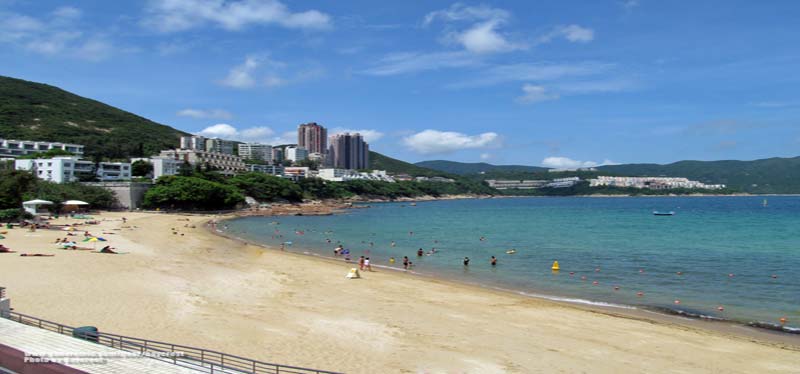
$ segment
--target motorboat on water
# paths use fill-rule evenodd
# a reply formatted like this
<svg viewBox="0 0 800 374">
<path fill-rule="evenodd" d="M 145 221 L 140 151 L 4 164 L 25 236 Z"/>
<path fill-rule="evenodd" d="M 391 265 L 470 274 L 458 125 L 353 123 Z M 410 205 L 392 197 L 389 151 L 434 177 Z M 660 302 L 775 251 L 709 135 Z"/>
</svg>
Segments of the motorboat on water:
<svg viewBox="0 0 800 374">
<path fill-rule="evenodd" d="M 664 212 L 662 211 L 653 211 L 653 215 L 658 216 L 672 216 L 676 213 L 673 211 Z"/>
</svg>

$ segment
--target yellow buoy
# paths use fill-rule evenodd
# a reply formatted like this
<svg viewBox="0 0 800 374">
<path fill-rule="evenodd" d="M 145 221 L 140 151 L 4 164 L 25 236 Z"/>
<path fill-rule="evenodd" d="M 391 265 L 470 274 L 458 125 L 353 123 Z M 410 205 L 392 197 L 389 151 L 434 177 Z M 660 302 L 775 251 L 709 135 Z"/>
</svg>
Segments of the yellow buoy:
<svg viewBox="0 0 800 374">
<path fill-rule="evenodd" d="M 554 261 L 554 262 L 551 268 L 554 271 L 559 271 L 560 269 L 558 261 Z"/>
</svg>

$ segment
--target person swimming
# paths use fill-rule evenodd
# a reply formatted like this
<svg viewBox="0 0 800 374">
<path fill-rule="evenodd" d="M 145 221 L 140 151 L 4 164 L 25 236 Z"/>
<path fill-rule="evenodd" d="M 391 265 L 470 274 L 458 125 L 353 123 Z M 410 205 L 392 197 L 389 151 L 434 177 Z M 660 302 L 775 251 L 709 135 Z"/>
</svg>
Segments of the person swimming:
<svg viewBox="0 0 800 374">
<path fill-rule="evenodd" d="M 463 261 L 463 265 L 466 266 L 468 266 L 470 261 L 469 257 L 464 257 Z"/>
<path fill-rule="evenodd" d="M 417 256 L 420 257 L 422 257 L 424 254 L 424 250 L 421 248 L 419 248 L 417 252 Z"/>
<path fill-rule="evenodd" d="M 497 258 L 495 256 L 491 256 L 491 258 L 490 262 L 492 266 L 496 266 L 497 264 Z"/>
</svg>

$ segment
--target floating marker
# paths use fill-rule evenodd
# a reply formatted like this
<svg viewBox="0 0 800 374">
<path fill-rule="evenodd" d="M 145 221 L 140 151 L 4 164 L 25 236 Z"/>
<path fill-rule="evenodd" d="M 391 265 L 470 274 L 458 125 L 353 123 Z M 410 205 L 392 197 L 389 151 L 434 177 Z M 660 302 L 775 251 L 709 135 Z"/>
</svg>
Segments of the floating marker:
<svg viewBox="0 0 800 374">
<path fill-rule="evenodd" d="M 558 261 L 554 261 L 554 262 L 551 268 L 552 271 L 559 271 L 560 269 L 560 267 Z"/>
</svg>

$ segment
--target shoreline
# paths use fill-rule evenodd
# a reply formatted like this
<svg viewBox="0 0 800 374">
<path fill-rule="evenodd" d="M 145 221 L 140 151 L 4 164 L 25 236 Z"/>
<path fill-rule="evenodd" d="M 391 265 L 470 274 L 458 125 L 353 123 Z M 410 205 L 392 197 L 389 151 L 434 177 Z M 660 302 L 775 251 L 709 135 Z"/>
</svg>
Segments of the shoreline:
<svg viewBox="0 0 800 374">
<path fill-rule="evenodd" d="M 426 280 L 457 286 L 462 286 L 544 301 L 588 311 L 603 313 L 617 317 L 638 319 L 649 322 L 674 324 L 679 326 L 702 329 L 710 331 L 729 334 L 744 339 L 757 339 L 766 344 L 785 344 L 800 351 L 800 328 L 787 328 L 767 322 L 759 321 L 739 321 L 707 316 L 679 309 L 658 306 L 621 304 L 548 294 L 537 291 L 530 291 L 507 288 L 478 282 L 471 282 L 443 277 L 435 274 L 417 272 L 384 265 L 372 265 L 376 268 L 389 271 L 395 274 L 406 274 Z M 228 234 L 224 231 L 216 229 L 207 224 L 204 228 L 211 234 L 229 240 L 278 252 L 307 257 L 312 259 L 334 264 L 346 264 L 350 266 L 357 266 L 356 262 L 316 253 L 313 249 L 289 250 L 281 250 L 273 246 Z M 230 216 L 217 221 L 218 223 L 247 217 L 239 216 Z M 269 216 L 278 217 L 285 215 L 276 214 Z"/>
<path fill-rule="evenodd" d="M 16 311 L 73 326 L 96 325 L 101 331 L 209 349 L 264 361 L 352 373 L 393 372 L 478 372 L 483 373 L 574 372 L 615 373 L 627 371 L 674 372 L 793 373 L 800 361 L 800 345 L 741 335 L 743 328 L 731 327 L 729 332 L 706 328 L 706 321 L 679 320 L 644 311 L 639 318 L 612 309 L 590 308 L 534 298 L 499 290 L 381 269 L 362 273 L 359 280 L 345 279 L 352 264 L 247 244 L 213 234 L 203 227 L 209 220 L 227 218 L 234 215 L 100 212 L 94 216 L 100 224 L 84 226 L 93 233 L 102 234 L 121 255 L 55 249 L 54 240 L 65 236 L 65 231 L 11 229 L 1 243 L 19 252 L 42 252 L 55 257 L 22 257 L 17 254 L 0 254 L 0 279 Z M 78 222 L 62 216 L 55 223 Z"/>
</svg>

